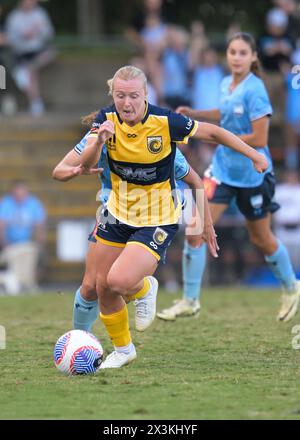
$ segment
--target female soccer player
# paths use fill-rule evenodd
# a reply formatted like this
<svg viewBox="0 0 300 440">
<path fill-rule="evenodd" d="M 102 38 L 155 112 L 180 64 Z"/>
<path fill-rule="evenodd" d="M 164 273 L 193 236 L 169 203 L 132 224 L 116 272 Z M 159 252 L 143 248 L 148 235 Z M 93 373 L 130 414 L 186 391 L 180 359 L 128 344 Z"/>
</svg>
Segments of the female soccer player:
<svg viewBox="0 0 300 440">
<path fill-rule="evenodd" d="M 82 284 L 77 290 L 75 296 L 73 314 L 73 325 L 74 329 L 78 329 L 91 331 L 94 323 L 99 315 L 99 310 L 96 289 L 96 267 L 93 255 L 97 241 L 92 233 L 89 237 L 89 246 L 86 261 L 86 268 Z M 90 131 L 89 131 L 74 148 L 69 152 L 66 155 L 55 168 L 53 172 L 53 177 L 60 181 L 67 181 L 85 173 L 92 174 L 99 174 L 101 184 L 101 188 L 98 198 L 102 205 L 102 208 L 106 206 L 109 194 L 112 188 L 108 163 L 106 145 L 103 146 L 100 159 L 97 168 L 86 170 L 80 165 L 81 158 L 80 157 L 85 147 Z M 191 168 L 183 155 L 177 147 L 174 167 L 176 186 L 179 186 L 180 181 L 190 182 L 192 187 L 196 186 L 199 176 Z M 84 117 L 84 121 L 88 126 L 92 115 L 92 121 L 98 112 Z M 139 303 L 143 300 L 136 299 L 137 313 L 140 309 Z M 181 199 L 184 204 L 185 201 L 184 196 L 181 192 Z M 143 330 L 147 330 L 144 325 Z M 93 231 L 96 232 L 97 226 Z M 138 324 L 137 329 L 139 330 Z"/>
<path fill-rule="evenodd" d="M 134 66 L 125 66 L 116 72 L 109 85 L 114 104 L 101 110 L 95 120 L 85 148 L 81 156 L 81 166 L 87 169 L 92 168 L 97 162 L 104 144 L 106 144 L 112 184 L 106 210 L 102 214 L 96 237 L 98 241 L 94 255 L 97 271 L 96 278 L 101 318 L 114 345 L 114 350 L 102 364 L 100 368 L 119 368 L 136 359 L 136 352 L 130 335 L 127 308 L 123 297 L 144 299 L 142 303 L 144 311 L 138 324 L 141 329 L 154 320 L 157 289 L 157 282 L 153 276 L 160 258 L 164 259 L 166 251 L 178 229 L 178 220 L 181 213 L 181 205 L 174 190 L 174 161 L 176 150 L 176 142 L 187 142 L 191 135 L 207 141 L 223 143 L 250 158 L 257 171 L 262 172 L 268 167 L 266 158 L 234 135 L 224 129 L 211 124 L 197 122 L 183 116 L 147 103 L 147 81 L 143 72 Z M 204 218 L 203 230 L 198 229 L 213 255 L 217 256 L 217 244 L 208 206 L 205 196 L 203 206 L 200 198 L 196 197 L 197 208 Z M 202 186 L 198 183 L 196 189 L 202 191 Z"/>
<path fill-rule="evenodd" d="M 237 33 L 229 41 L 227 48 L 227 62 L 232 75 L 224 78 L 221 84 L 219 109 L 207 111 L 193 110 L 187 107 L 178 107 L 178 112 L 192 118 L 213 120 L 220 123 L 221 127 L 231 131 L 258 151 L 265 155 L 269 163 L 268 169 L 262 174 L 256 173 L 249 159 L 221 144 L 216 150 L 205 184 L 214 225 L 235 197 L 240 212 L 244 215 L 251 242 L 261 250 L 270 268 L 281 284 L 284 290 L 281 307 L 277 319 L 281 321 L 288 321 L 297 313 L 300 294 L 300 284 L 296 279 L 286 248 L 273 234 L 270 227 L 271 214 L 280 208 L 273 200 L 275 180 L 268 144 L 269 119 L 272 113 L 272 108 L 263 82 L 259 76 L 259 67 L 254 38 L 247 33 Z M 196 241 L 191 237 L 186 237 L 183 261 L 184 295 L 182 300 L 171 307 L 158 313 L 159 317 L 166 320 L 175 320 L 177 316 L 188 316 L 198 311 L 200 307 L 199 299 L 201 282 L 205 265 L 206 253 L 205 245 L 201 245 L 201 241 Z"/>
</svg>

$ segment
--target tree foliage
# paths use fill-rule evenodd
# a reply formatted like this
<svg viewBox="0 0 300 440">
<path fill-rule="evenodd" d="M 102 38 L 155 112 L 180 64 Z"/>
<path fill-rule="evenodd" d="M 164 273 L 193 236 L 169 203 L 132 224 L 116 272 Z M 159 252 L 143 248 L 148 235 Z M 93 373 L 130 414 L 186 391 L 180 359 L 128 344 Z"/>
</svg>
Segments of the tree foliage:
<svg viewBox="0 0 300 440">
<path fill-rule="evenodd" d="M 231 23 L 239 23 L 243 30 L 253 32 L 257 34 L 263 31 L 265 13 L 272 5 L 272 0 L 254 0 L 252 3 L 246 0 L 165 0 L 165 7 L 167 14 L 175 23 L 183 25 L 188 28 L 193 20 L 202 20 L 208 33 L 221 33 L 225 31 Z M 104 33 L 111 34 L 122 34 L 124 29 L 129 25 L 131 18 L 140 11 L 142 6 L 143 0 L 97 0 L 103 4 L 103 13 Z M 58 34 L 76 34 L 78 30 L 77 17 L 77 0 L 50 0 L 41 2 L 42 6 L 47 9 L 55 26 L 56 30 Z M 3 4 L 3 8 L 4 16 L 17 4 L 17 0 L 6 0 Z M 87 3 L 92 0 L 86 0 Z"/>
</svg>

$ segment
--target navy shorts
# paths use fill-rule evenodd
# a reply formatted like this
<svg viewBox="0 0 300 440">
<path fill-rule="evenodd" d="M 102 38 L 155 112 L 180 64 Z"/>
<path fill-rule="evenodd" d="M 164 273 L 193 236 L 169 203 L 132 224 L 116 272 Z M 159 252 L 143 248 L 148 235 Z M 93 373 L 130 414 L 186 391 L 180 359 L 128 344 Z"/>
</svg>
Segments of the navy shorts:
<svg viewBox="0 0 300 440">
<path fill-rule="evenodd" d="M 269 212 L 272 213 L 276 212 L 281 206 L 273 200 L 276 180 L 273 173 L 266 173 L 263 181 L 260 186 L 247 188 L 231 186 L 224 183 L 217 184 L 214 179 L 208 179 L 207 186 L 209 189 L 207 193 L 208 197 L 210 203 L 223 204 L 229 205 L 234 198 L 241 213 L 249 220 L 257 220 L 266 217 Z"/>
<path fill-rule="evenodd" d="M 178 224 L 174 224 L 158 226 L 140 227 L 135 227 L 122 223 L 110 214 L 107 209 L 103 209 L 101 213 L 99 224 L 95 237 L 97 240 L 105 244 L 113 246 L 124 247 L 129 243 L 135 243 L 147 249 L 159 261 L 165 262 L 167 250 L 171 243 L 179 227 Z"/>
</svg>

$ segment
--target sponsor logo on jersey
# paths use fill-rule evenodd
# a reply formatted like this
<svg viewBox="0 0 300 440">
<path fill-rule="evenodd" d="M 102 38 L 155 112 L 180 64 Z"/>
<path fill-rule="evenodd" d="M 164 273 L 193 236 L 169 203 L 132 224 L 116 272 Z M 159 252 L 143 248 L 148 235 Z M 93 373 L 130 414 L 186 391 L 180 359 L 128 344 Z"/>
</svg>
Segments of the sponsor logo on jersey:
<svg viewBox="0 0 300 440">
<path fill-rule="evenodd" d="M 91 129 L 90 130 L 90 134 L 97 134 L 100 126 L 102 124 L 94 122 L 92 125 Z"/>
<path fill-rule="evenodd" d="M 168 233 L 161 228 L 157 227 L 154 232 L 153 237 L 154 242 L 158 245 L 162 245 L 165 241 L 168 235 Z"/>
<path fill-rule="evenodd" d="M 108 150 L 113 151 L 117 150 L 116 149 L 116 138 L 115 133 L 113 136 L 109 138 L 106 142 L 106 146 Z"/>
<path fill-rule="evenodd" d="M 127 136 L 129 138 L 135 138 L 138 136 L 136 134 L 132 133 L 128 133 Z"/>
<path fill-rule="evenodd" d="M 186 127 L 186 130 L 190 130 L 192 126 L 193 122 L 189 117 L 188 120 Z"/>
<path fill-rule="evenodd" d="M 139 181 L 151 181 L 156 178 L 157 173 L 156 172 L 156 167 L 148 168 L 138 168 L 134 169 L 130 167 L 124 167 L 120 165 L 114 164 L 113 165 L 114 171 L 125 180 L 134 180 L 132 179 Z"/>
<path fill-rule="evenodd" d="M 159 153 L 162 149 L 163 145 L 162 140 L 162 136 L 153 136 L 151 137 L 147 137 L 147 145 L 148 149 L 151 153 L 155 154 Z"/>
</svg>

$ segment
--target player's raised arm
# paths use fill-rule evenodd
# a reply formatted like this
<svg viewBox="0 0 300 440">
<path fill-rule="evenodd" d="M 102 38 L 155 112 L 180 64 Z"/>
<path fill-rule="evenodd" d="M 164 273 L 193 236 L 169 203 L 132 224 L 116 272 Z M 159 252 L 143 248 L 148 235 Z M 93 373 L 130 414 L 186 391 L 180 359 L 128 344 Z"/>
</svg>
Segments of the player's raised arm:
<svg viewBox="0 0 300 440">
<path fill-rule="evenodd" d="M 75 170 L 80 166 L 81 157 L 73 149 L 67 153 L 61 161 L 57 164 L 52 173 L 52 177 L 56 180 L 63 181 L 67 181 L 76 176 L 77 175 Z"/>
<path fill-rule="evenodd" d="M 240 139 L 235 135 L 227 130 L 210 123 L 199 123 L 198 127 L 194 135 L 197 138 L 205 141 L 224 145 L 244 155 L 253 161 L 253 165 L 258 172 L 264 172 L 268 167 L 268 162 L 265 156 L 254 149 Z"/>
<path fill-rule="evenodd" d="M 70 180 L 75 177 L 82 175 L 87 175 L 98 174 L 103 172 L 103 168 L 86 168 L 81 165 L 81 156 L 72 149 L 72 150 L 65 155 L 65 156 L 54 169 L 52 173 L 52 177 L 56 180 L 61 181 L 66 181 Z"/>
<path fill-rule="evenodd" d="M 111 137 L 112 137 L 115 132 L 114 125 L 112 121 L 107 120 L 101 124 L 99 128 L 96 136 L 92 134 L 88 137 L 86 145 L 84 150 L 81 156 L 81 165 L 86 168 L 90 169 L 96 164 L 101 153 L 102 148 L 106 141 Z"/>
</svg>

